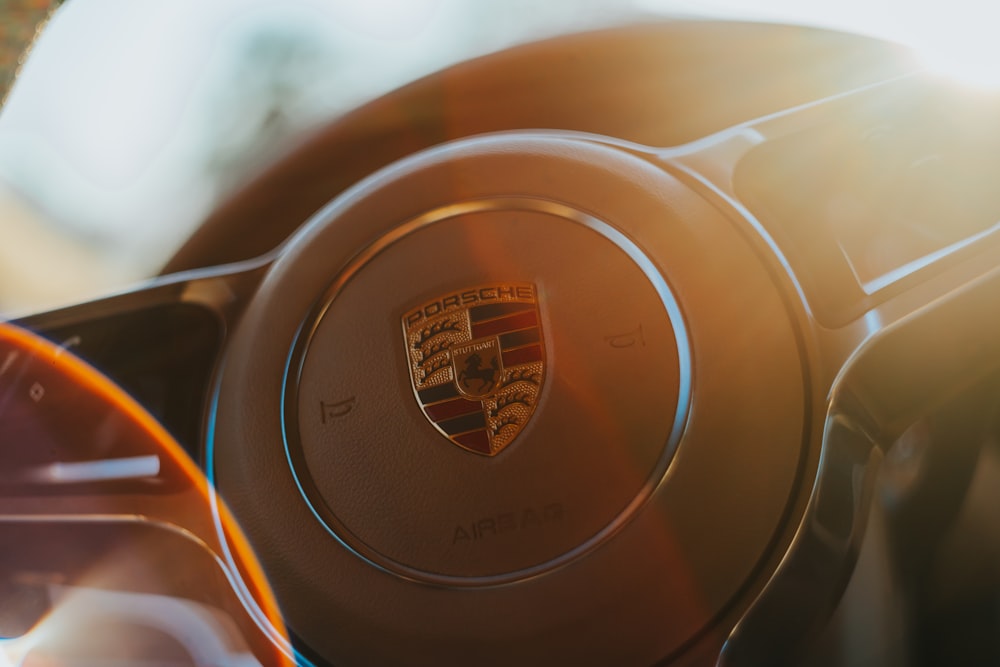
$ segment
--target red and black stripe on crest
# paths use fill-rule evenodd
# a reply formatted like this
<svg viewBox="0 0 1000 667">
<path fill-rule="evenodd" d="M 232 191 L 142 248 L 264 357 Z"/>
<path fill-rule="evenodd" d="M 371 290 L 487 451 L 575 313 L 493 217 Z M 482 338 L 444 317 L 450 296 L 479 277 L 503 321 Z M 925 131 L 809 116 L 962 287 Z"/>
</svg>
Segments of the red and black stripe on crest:
<svg viewBox="0 0 1000 667">
<path fill-rule="evenodd" d="M 537 308 L 534 303 L 496 303 L 472 307 L 468 310 L 473 341 L 494 337 L 498 338 L 504 369 L 540 362 L 544 359 Z M 469 399 L 461 396 L 455 382 L 444 384 L 418 391 L 417 395 L 427 416 L 446 434 L 455 442 L 468 449 L 485 454 L 491 454 L 491 438 L 484 401 Z"/>
<path fill-rule="evenodd" d="M 469 449 L 488 454 L 490 450 L 485 411 L 482 400 L 472 400 L 461 397 L 453 381 L 445 384 L 419 391 L 418 396 L 426 414 L 435 424 L 440 429 L 456 442 Z"/>
<path fill-rule="evenodd" d="M 495 336 L 499 338 L 503 364 L 505 368 L 542 361 L 541 333 L 536 305 L 529 303 L 498 303 L 472 307 L 469 312 L 473 340 Z"/>
</svg>

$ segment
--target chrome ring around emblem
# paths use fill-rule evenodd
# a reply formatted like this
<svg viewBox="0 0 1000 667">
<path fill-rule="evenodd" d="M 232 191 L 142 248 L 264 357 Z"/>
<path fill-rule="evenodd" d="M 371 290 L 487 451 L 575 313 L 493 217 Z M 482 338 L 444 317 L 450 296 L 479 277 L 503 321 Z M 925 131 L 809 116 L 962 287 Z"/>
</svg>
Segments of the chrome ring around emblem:
<svg viewBox="0 0 1000 667">
<path fill-rule="evenodd" d="M 533 577 L 561 566 L 585 554 L 619 531 L 662 483 L 681 437 L 689 414 L 692 379 L 692 363 L 689 339 L 680 308 L 664 277 L 648 256 L 624 233 L 612 225 L 564 204 L 547 200 L 524 197 L 498 197 L 461 202 L 432 210 L 400 225 L 365 248 L 336 276 L 302 324 L 287 359 L 282 386 L 282 436 L 286 458 L 298 489 L 313 515 L 341 545 L 374 567 L 405 579 L 449 587 L 477 587 L 498 585 Z M 310 345 L 321 322 L 338 296 L 363 267 L 389 248 L 415 232 L 443 221 L 470 214 L 497 211 L 521 211 L 548 214 L 579 224 L 610 241 L 636 265 L 655 291 L 668 317 L 674 333 L 678 366 L 677 400 L 671 427 L 657 463 L 644 486 L 620 512 L 599 531 L 559 556 L 538 565 L 496 575 L 468 577 L 428 572 L 387 557 L 371 548 L 341 522 L 322 497 L 311 478 L 302 455 L 299 428 L 299 384 Z M 471 374 L 468 391 L 474 400 L 484 391 L 495 398 L 488 376 L 491 362 L 480 359 L 458 369 L 451 357 L 448 366 L 457 377 L 465 370 Z M 535 286 L 529 283 L 502 284 L 513 292 L 509 302 L 525 304 L 525 312 L 538 307 Z M 519 432 L 498 446 L 490 439 L 470 445 L 455 442 L 460 446 L 478 454 L 493 456 L 509 445 Z M 477 350 L 475 345 L 481 343 L 484 350 L 492 349 L 491 336 L 480 336 L 465 343 L 464 365 Z M 420 362 L 408 352 L 411 382 L 417 402 L 423 407 L 416 376 L 420 371 Z M 404 339 L 420 335 L 407 327 L 407 316 L 404 312 L 402 319 Z M 483 287 L 455 285 L 457 293 Z M 539 399 L 541 392 L 540 375 L 533 403 Z M 544 357 L 544 346 L 539 341 L 539 363 Z M 435 424 L 439 432 L 455 441 Z"/>
</svg>

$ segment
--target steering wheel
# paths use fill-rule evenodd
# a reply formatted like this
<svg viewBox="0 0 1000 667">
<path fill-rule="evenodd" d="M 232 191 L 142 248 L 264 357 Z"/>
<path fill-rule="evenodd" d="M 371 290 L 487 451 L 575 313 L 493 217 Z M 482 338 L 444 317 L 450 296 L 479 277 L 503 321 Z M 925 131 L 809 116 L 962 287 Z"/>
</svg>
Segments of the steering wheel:
<svg viewBox="0 0 1000 667">
<path fill-rule="evenodd" d="M 211 217 L 159 278 L 124 294 L 31 317 L 17 323 L 74 347 L 142 400 L 205 467 L 211 507 L 229 506 L 263 566 L 292 639 L 273 638 L 290 655 L 314 664 L 795 664 L 838 603 L 859 554 L 879 471 L 937 460 L 926 434 L 946 428 L 971 443 L 987 430 L 1000 349 L 1000 320 L 991 304 L 1000 287 L 995 198 L 984 181 L 998 154 L 988 99 L 969 97 L 911 68 L 904 54 L 877 42 L 828 32 L 769 25 L 676 22 L 560 38 L 460 65 L 389 95 L 339 120 L 252 182 Z M 242 571 L 234 532 L 197 521 L 183 528 L 200 536 L 230 572 Z M 270 623 L 258 587 L 233 583 L 260 626 Z M 944 466 L 966 482 L 974 451 L 954 445 Z M 919 474 L 900 486 L 901 497 L 919 496 Z M 21 515 L 52 513 L 41 494 Z"/>
</svg>

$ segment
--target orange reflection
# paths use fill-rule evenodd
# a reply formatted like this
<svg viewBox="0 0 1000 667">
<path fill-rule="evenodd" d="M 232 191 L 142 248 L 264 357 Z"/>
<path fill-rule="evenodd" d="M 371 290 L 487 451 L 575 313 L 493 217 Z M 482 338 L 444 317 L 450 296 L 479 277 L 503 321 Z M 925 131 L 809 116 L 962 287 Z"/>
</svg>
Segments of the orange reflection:
<svg viewBox="0 0 1000 667">
<path fill-rule="evenodd" d="M 178 664 L 290 665 L 286 630 L 262 570 L 232 516 L 219 502 L 215 518 L 212 491 L 197 465 L 161 425 L 110 380 L 60 347 L 12 325 L 0 325 L 0 543 L 18 546 L 0 555 L 0 597 L 5 607 L 24 611 L 0 616 L 0 665 L 67 664 L 86 654 L 92 664 L 123 659 L 130 664 L 153 664 L 149 658 L 186 656 Z M 239 571 L 232 572 L 222 557 L 216 519 Z M 156 655 L 134 660 L 139 651 Z"/>
</svg>

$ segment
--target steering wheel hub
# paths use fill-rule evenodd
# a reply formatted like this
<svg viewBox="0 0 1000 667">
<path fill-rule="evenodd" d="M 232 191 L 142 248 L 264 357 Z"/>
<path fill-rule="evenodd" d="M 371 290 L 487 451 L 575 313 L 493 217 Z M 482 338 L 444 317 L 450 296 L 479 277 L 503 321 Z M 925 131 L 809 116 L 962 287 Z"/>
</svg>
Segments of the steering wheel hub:
<svg viewBox="0 0 1000 667">
<path fill-rule="evenodd" d="M 331 203 L 285 245 L 233 333 L 219 387 L 211 460 L 218 486 L 271 575 L 271 583 L 290 628 L 312 650 L 333 663 L 443 663 L 609 662 L 629 645 L 637 663 L 650 663 L 677 649 L 730 609 L 769 554 L 794 490 L 809 426 L 803 358 L 793 315 L 765 256 L 717 209 L 649 160 L 593 137 L 525 132 L 478 137 L 421 153 L 375 174 Z"/>
<path fill-rule="evenodd" d="M 641 249 L 609 225 L 568 206 L 538 199 L 502 198 L 467 202 L 422 215 L 379 240 L 341 272 L 309 318 L 295 345 L 285 407 L 289 460 L 308 504 L 328 529 L 366 559 L 401 575 L 439 583 L 480 586 L 535 575 L 585 552 L 615 531 L 649 496 L 666 469 L 686 414 L 690 363 L 686 336 L 674 296 Z"/>
</svg>

